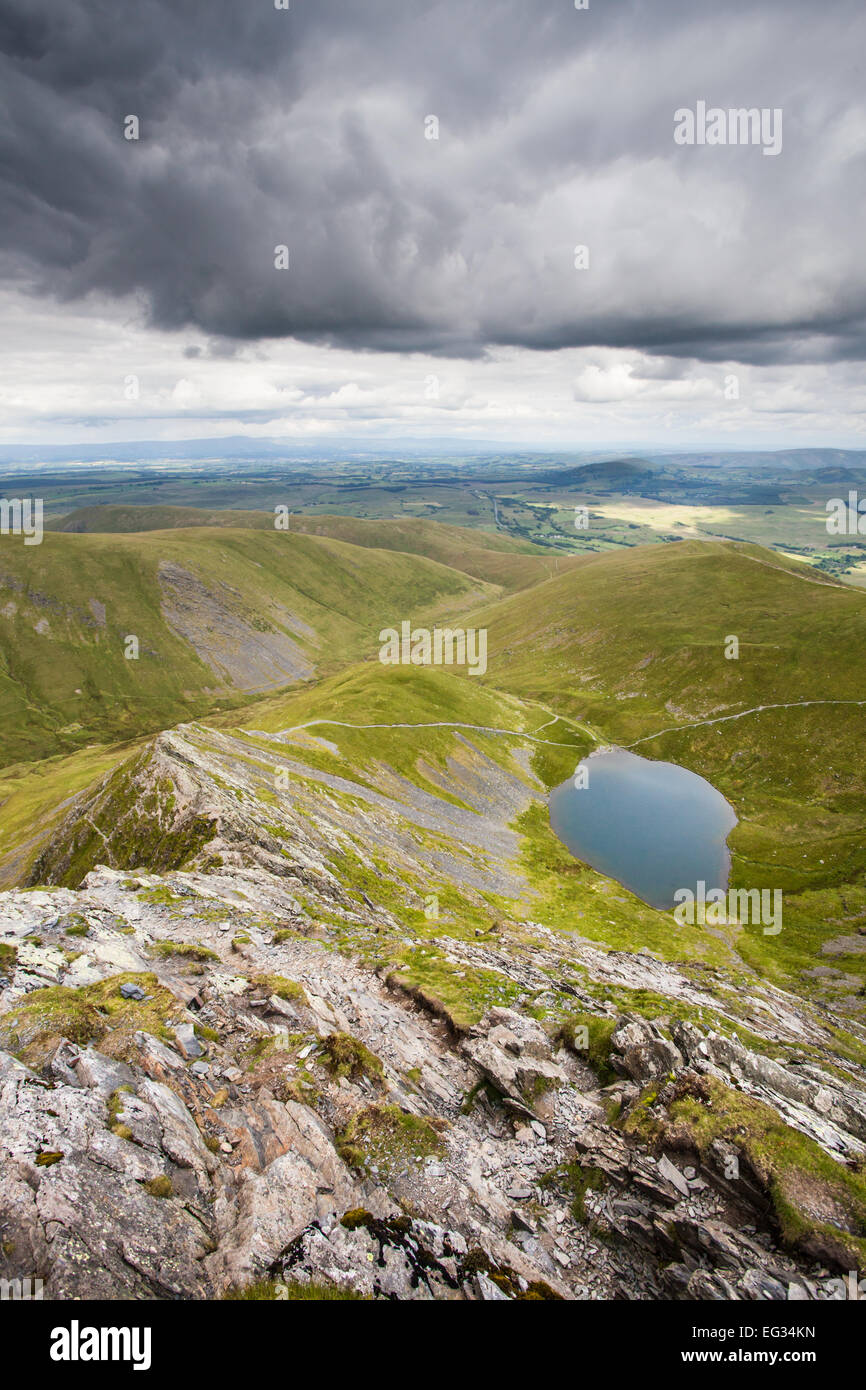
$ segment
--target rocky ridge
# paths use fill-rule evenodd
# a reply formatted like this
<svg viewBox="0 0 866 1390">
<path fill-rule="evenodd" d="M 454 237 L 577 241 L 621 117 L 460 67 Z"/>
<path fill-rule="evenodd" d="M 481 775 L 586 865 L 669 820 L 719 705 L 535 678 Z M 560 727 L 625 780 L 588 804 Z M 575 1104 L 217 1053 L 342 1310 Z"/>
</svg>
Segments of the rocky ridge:
<svg viewBox="0 0 866 1390">
<path fill-rule="evenodd" d="M 805 1299 L 833 1296 L 839 1273 L 859 1268 L 863 1217 L 852 1195 L 866 1156 L 866 1071 L 832 1049 L 833 1020 L 761 981 L 747 998 L 731 999 L 710 971 L 697 976 L 644 952 L 610 951 L 532 920 L 518 900 L 496 932 L 449 932 L 446 920 L 424 938 L 340 871 L 335 855 L 351 852 L 378 875 L 382 846 L 408 897 L 422 901 L 430 846 L 416 839 L 434 799 L 389 773 L 378 790 L 297 764 L 285 804 L 263 798 L 258 745 L 193 726 L 161 736 L 143 758 L 79 803 L 35 872 L 42 880 L 86 869 L 79 887 L 41 886 L 0 894 L 0 1273 L 5 1278 L 43 1277 L 49 1298 L 215 1298 L 256 1283 L 326 1282 L 362 1296 L 391 1299 Z M 482 897 L 512 872 L 502 861 L 509 817 L 532 793 L 531 775 L 486 765 L 493 796 L 444 812 L 464 832 L 434 852 L 467 893 Z M 460 1017 L 404 961 L 430 953 L 457 977 L 484 981 L 473 1018 Z M 668 1001 L 653 1018 L 604 997 L 606 988 Z M 482 755 L 465 739 L 454 768 L 470 798 Z M 762 1141 L 775 1124 L 797 1149 L 794 1168 L 782 1166 Z M 134 846 L 147 842 L 164 865 L 158 874 L 136 865 Z M 728 1022 L 756 1035 L 749 1045 Z"/>
</svg>

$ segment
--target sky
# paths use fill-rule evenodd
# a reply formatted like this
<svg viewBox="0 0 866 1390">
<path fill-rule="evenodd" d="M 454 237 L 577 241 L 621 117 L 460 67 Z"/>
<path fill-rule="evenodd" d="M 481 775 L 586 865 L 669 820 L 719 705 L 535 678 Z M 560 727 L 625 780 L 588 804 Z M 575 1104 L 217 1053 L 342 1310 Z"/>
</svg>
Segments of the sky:
<svg viewBox="0 0 866 1390">
<path fill-rule="evenodd" d="M 539 446 L 866 447 L 866 218 L 866 13 L 861 0 L 731 0 L 724 5 L 678 0 L 460 0 L 63 0 L 0 0 L 0 442 L 62 443 L 255 435 L 292 439 L 449 436 Z M 736 144 L 728 110 L 761 111 L 776 137 Z M 700 104 L 723 115 L 705 143 L 680 143 L 685 110 L 700 124 Z"/>
</svg>

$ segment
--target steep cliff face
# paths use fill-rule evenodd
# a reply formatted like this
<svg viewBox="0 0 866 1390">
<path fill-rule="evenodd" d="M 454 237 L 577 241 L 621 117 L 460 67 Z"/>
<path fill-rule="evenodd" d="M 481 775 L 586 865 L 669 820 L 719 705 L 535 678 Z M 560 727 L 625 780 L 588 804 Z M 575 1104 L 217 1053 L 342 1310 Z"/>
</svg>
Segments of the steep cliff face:
<svg viewBox="0 0 866 1390">
<path fill-rule="evenodd" d="M 452 731 L 444 762 L 427 739 L 411 777 L 382 731 L 362 759 L 308 730 L 222 732 L 191 724 L 162 735 L 72 808 L 33 872 L 34 888 L 0 894 L 0 1210 L 3 1277 L 43 1277 L 48 1297 L 213 1298 L 260 1281 L 292 1289 L 303 1281 L 379 1298 L 774 1298 L 827 1296 L 838 1274 L 865 1265 L 866 1037 L 857 1024 L 720 962 L 666 958 L 647 949 L 614 950 L 548 923 L 516 829 L 544 794 L 518 739 Z M 591 883 L 612 914 L 620 901 Z"/>
</svg>

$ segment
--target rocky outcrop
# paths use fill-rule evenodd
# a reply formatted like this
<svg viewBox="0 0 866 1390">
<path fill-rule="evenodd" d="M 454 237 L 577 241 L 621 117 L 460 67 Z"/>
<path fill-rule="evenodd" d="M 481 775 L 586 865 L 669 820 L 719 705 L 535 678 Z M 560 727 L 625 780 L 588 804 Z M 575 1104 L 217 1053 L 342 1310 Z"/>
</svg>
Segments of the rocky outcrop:
<svg viewBox="0 0 866 1390">
<path fill-rule="evenodd" d="M 619 1022 L 611 1037 L 612 1063 L 615 1069 L 624 1075 L 641 1084 L 670 1075 L 683 1064 L 683 1058 L 676 1046 L 665 1037 L 657 1025 L 643 1018 L 628 1016 Z"/>
<path fill-rule="evenodd" d="M 534 1020 L 509 1009 L 498 1008 L 491 1011 L 479 1026 L 473 1029 L 462 1045 L 462 1052 L 497 1091 L 507 1106 L 514 1111 L 531 1115 L 551 1091 L 568 1081 L 568 1075 L 563 1066 L 552 1058 L 549 1038 L 542 1027 Z"/>
<path fill-rule="evenodd" d="M 673 1026 L 673 1034 L 691 1065 L 697 1070 L 722 1076 L 743 1090 L 770 1103 L 788 1123 L 810 1135 L 831 1154 L 845 1158 L 859 1159 L 866 1155 L 866 1094 L 856 1092 L 829 1073 L 803 1060 L 789 1062 L 785 1067 L 773 1059 L 750 1051 L 735 1038 L 727 1038 L 711 1032 L 705 1036 L 691 1023 L 681 1022 Z"/>
</svg>

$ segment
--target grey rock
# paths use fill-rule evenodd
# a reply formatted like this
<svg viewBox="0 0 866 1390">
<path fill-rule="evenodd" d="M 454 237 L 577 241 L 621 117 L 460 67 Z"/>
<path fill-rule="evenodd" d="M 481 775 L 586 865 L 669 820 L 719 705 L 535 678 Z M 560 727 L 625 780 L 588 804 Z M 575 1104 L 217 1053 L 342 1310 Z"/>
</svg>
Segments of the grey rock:
<svg viewBox="0 0 866 1390">
<path fill-rule="evenodd" d="M 126 999 L 138 1001 L 144 1001 L 147 997 L 144 990 L 139 986 L 133 983 L 126 982 L 120 986 L 120 994 Z"/>
<path fill-rule="evenodd" d="M 567 1082 L 569 1078 L 562 1065 L 555 1061 L 552 1046 L 544 1030 L 535 1020 L 526 1018 L 510 1009 L 494 1008 L 471 1032 L 462 1045 L 462 1052 L 494 1086 L 505 1097 L 521 1112 L 532 1118 L 534 1098 Z"/>
<path fill-rule="evenodd" d="M 659 1176 L 671 1183 L 683 1196 L 688 1197 L 690 1193 L 690 1186 L 688 1181 L 677 1167 L 670 1161 L 666 1155 L 662 1155 L 657 1164 L 657 1169 Z"/>
<path fill-rule="evenodd" d="M 746 1298 L 761 1301 L 786 1301 L 788 1296 L 785 1284 L 769 1275 L 759 1269 L 748 1269 L 738 1283 L 738 1287 Z"/>
<path fill-rule="evenodd" d="M 175 1028 L 175 1037 L 181 1051 L 186 1058 L 200 1058 L 204 1055 L 204 1051 L 195 1034 L 194 1026 L 190 1024 L 184 1024 Z"/>
<path fill-rule="evenodd" d="M 536 1228 L 532 1222 L 515 1209 L 511 1214 L 511 1224 L 514 1229 L 532 1234 L 534 1234 Z"/>
<path fill-rule="evenodd" d="M 719 1272 L 699 1268 L 691 1274 L 686 1287 L 686 1297 L 692 1299 L 699 1299 L 709 1301 L 737 1301 L 741 1298 L 732 1282 Z"/>
<path fill-rule="evenodd" d="M 475 1278 L 479 1298 L 484 1301 L 511 1301 L 508 1294 L 501 1289 L 483 1272 L 479 1270 Z"/>
<path fill-rule="evenodd" d="M 804 1283 L 796 1282 L 790 1282 L 787 1287 L 787 1301 L 809 1301 L 812 1296 Z"/>
<path fill-rule="evenodd" d="M 134 1088 L 135 1074 L 132 1068 L 125 1063 L 105 1056 L 90 1046 L 84 1049 L 79 1050 L 74 1066 L 76 1077 L 81 1085 L 98 1092 L 102 1097 L 107 1098 L 122 1087 Z"/>
<path fill-rule="evenodd" d="M 612 1064 L 616 1070 L 641 1085 L 666 1076 L 682 1067 L 684 1059 L 677 1047 L 665 1038 L 658 1027 L 650 1021 L 641 1017 L 628 1015 L 618 1025 L 611 1036 Z"/>
</svg>

